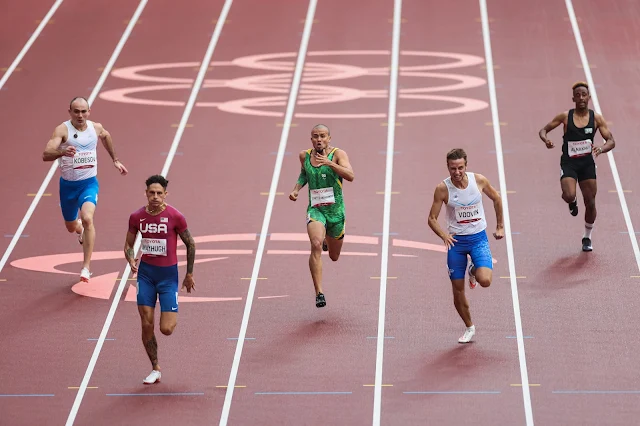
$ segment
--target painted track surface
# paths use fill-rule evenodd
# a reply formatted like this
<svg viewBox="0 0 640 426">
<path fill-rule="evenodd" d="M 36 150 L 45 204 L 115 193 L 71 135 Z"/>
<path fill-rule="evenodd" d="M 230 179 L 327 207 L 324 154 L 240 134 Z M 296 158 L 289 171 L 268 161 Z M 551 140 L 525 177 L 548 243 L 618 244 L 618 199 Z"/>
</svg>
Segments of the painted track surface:
<svg viewBox="0 0 640 426">
<path fill-rule="evenodd" d="M 251 314 L 228 424 L 282 424 L 371 423 L 376 340 L 380 267 L 387 97 L 312 105 L 314 85 L 374 90 L 387 89 L 390 56 L 392 1 L 369 6 L 367 15 L 334 1 L 319 4 L 309 46 L 307 69 L 289 138 L 260 273 Z M 199 243 L 196 270 L 197 293 L 182 298 L 179 326 L 171 339 L 158 334 L 164 382 L 151 388 L 140 385 L 150 368 L 139 338 L 139 322 L 129 286 L 124 292 L 75 424 L 152 421 L 158 424 L 208 424 L 218 421 L 236 345 L 267 198 L 289 87 L 288 79 L 252 80 L 257 75 L 292 73 L 308 4 L 268 6 L 235 0 L 197 102 L 218 103 L 252 97 L 278 96 L 260 106 L 242 105 L 272 113 L 262 116 L 235 113 L 239 103 L 194 108 L 170 169 L 170 202 L 186 214 L 193 236 L 222 240 Z M 599 195 L 593 254 L 580 253 L 583 206 L 577 219 L 569 216 L 559 196 L 558 150 L 546 151 L 535 133 L 556 113 L 570 106 L 569 85 L 585 76 L 562 2 L 545 1 L 532 11 L 502 0 L 488 3 L 505 160 L 516 267 L 519 287 L 534 418 L 540 424 L 632 424 L 638 414 L 633 395 L 553 393 L 559 391 L 634 391 L 634 358 L 638 345 L 630 320 L 639 307 L 629 291 L 639 276 L 606 157 L 598 159 Z M 61 274 L 30 271 L 8 264 L 0 274 L 5 286 L 0 319 L 3 339 L 0 394 L 50 394 L 55 396 L 0 398 L 0 412 L 13 424 L 64 423 L 73 401 L 96 342 L 123 269 L 121 250 L 128 214 L 143 203 L 143 180 L 161 169 L 223 2 L 192 2 L 150 2 L 121 54 L 92 112 L 112 132 L 118 154 L 131 173 L 119 177 L 102 149 L 96 251 L 107 259 L 92 262 L 94 298 L 73 293 L 80 258 L 68 257 Z M 458 408 L 464 403 L 479 424 L 525 424 L 512 306 L 504 241 L 490 240 L 496 262 L 492 287 L 468 292 L 478 333 L 473 345 L 456 344 L 464 326 L 453 309 L 443 252 L 401 246 L 405 240 L 441 246 L 425 224 L 435 184 L 445 176 L 444 153 L 460 140 L 470 154 L 470 170 L 483 173 L 499 188 L 490 110 L 410 119 L 403 112 L 443 106 L 408 97 L 406 90 L 451 83 L 405 71 L 401 73 L 391 218 L 391 235 L 383 385 L 382 424 L 420 424 L 426 417 L 440 424 L 458 424 L 465 413 Z M 46 139 L 65 114 L 57 114 L 73 95 L 90 93 L 137 3 L 127 2 L 93 4 L 66 0 L 0 94 L 8 140 L 30 140 L 14 147 L 24 167 L 6 166 L 5 171 L 21 178 L 3 188 L 5 234 L 13 234 L 49 166 L 39 159 Z M 640 14 L 629 1 L 608 9 L 592 1 L 575 5 L 603 111 L 618 141 L 616 160 L 632 217 L 638 208 L 634 111 L 634 45 L 626 42 L 639 36 L 631 24 Z M 324 286 L 329 306 L 316 310 L 307 265 L 308 243 L 302 240 L 306 194 L 294 204 L 287 198 L 299 171 L 296 153 L 308 146 L 308 130 L 318 121 L 331 126 L 334 144 L 349 153 L 357 175 L 354 183 L 346 182 L 347 237 L 340 262 L 325 261 Z M 451 4 L 428 10 L 414 2 L 404 2 L 400 67 L 437 62 L 405 53 L 419 51 L 463 53 L 480 58 L 474 66 L 438 71 L 487 79 L 477 3 Z M 59 214 L 56 174 L 9 261 L 59 253 L 79 253 L 78 243 L 64 231 Z M 150 71 L 146 74 L 185 79 L 179 88 L 130 95 L 177 102 L 175 106 L 132 105 L 113 101 L 118 89 L 170 83 L 129 81 L 121 71 L 136 65 L 183 63 L 180 69 Z M 10 21 L 12 40 L 1 45 L 2 66 L 7 66 L 50 5 L 43 1 Z M 71 60 L 56 61 L 55 50 L 68 42 L 67 27 L 92 29 L 93 40 L 82 42 L 86 71 L 77 72 Z M 312 81 L 312 72 L 327 63 L 364 67 L 375 74 L 334 81 Z M 284 59 L 266 58 L 265 62 L 286 61 L 286 71 L 228 63 L 240 57 L 290 51 Z M 433 93 L 489 101 L 486 84 L 462 90 Z M 378 112 L 380 117 L 361 119 L 317 117 L 321 113 Z M 331 56 L 320 52 L 344 50 L 383 50 L 377 55 Z M 404 394 L 419 391 L 493 391 L 481 395 Z M 194 396 L 136 397 L 132 394 L 196 392 Z M 332 395 L 275 395 L 267 392 L 351 392 Z M 31 101 L 29 115 L 13 107 L 25 94 Z M 189 32 L 169 31 L 177 21 L 189 21 Z M 234 300 L 194 303 L 196 297 L 230 298 Z M 490 203 L 485 203 L 491 231 L 496 224 Z M 103 18 L 89 23 L 76 18 L 94 14 Z M 611 30 L 619 25 L 626 29 L 624 38 Z M 233 88 L 213 86 L 234 79 Z M 559 143 L 559 129 L 550 135 Z"/>
</svg>

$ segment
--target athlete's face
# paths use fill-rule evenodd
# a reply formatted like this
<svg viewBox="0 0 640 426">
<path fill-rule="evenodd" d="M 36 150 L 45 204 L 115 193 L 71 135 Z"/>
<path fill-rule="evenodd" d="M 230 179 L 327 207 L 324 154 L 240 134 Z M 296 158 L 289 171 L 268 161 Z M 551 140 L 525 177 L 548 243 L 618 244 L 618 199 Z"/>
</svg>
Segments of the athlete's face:
<svg viewBox="0 0 640 426">
<path fill-rule="evenodd" d="M 311 133 L 311 139 L 314 149 L 319 153 L 323 154 L 325 149 L 328 147 L 331 137 L 326 129 L 314 129 Z"/>
<path fill-rule="evenodd" d="M 447 162 L 448 168 L 452 181 L 457 182 L 461 182 L 464 178 L 466 171 L 466 161 L 463 159 L 457 159 L 455 160 L 448 160 Z"/>
<path fill-rule="evenodd" d="M 576 105 L 576 108 L 584 109 L 587 108 L 588 103 L 590 99 L 590 95 L 588 89 L 581 86 L 574 89 L 573 94 L 573 98 L 572 98 Z"/>
<path fill-rule="evenodd" d="M 166 191 L 159 183 L 153 183 L 147 187 L 146 194 L 148 201 L 149 206 L 154 207 L 158 207 L 163 204 L 168 193 Z"/>
<path fill-rule="evenodd" d="M 69 110 L 70 117 L 72 123 L 76 128 L 84 126 L 88 118 L 90 113 L 90 109 L 87 103 L 83 99 L 79 99 L 74 101 Z"/>
</svg>

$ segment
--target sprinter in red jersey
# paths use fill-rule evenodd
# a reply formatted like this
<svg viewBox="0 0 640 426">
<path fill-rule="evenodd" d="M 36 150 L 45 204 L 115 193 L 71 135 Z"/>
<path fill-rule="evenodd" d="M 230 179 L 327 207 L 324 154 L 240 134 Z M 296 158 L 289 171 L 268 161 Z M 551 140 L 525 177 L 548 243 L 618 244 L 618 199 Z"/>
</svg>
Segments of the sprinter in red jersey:
<svg viewBox="0 0 640 426">
<path fill-rule="evenodd" d="M 131 214 L 124 248 L 125 256 L 131 268 L 134 277 L 137 273 L 137 301 L 142 327 L 142 340 L 148 356 L 152 364 L 152 372 L 144 379 L 143 384 L 152 384 L 160 381 L 161 373 L 158 361 L 156 338 L 154 332 L 154 313 L 157 299 L 159 299 L 161 308 L 160 329 L 163 334 L 168 336 L 172 334 L 177 324 L 178 304 L 178 284 L 177 237 L 179 236 L 185 245 L 187 252 L 187 270 L 182 286 L 189 294 L 195 287 L 193 272 L 195 253 L 195 243 L 188 229 L 185 217 L 175 208 L 165 203 L 168 182 L 163 176 L 155 175 L 146 179 L 146 193 L 148 204 Z M 137 233 L 141 233 L 141 259 L 139 267 L 135 258 L 134 245 Z"/>
</svg>

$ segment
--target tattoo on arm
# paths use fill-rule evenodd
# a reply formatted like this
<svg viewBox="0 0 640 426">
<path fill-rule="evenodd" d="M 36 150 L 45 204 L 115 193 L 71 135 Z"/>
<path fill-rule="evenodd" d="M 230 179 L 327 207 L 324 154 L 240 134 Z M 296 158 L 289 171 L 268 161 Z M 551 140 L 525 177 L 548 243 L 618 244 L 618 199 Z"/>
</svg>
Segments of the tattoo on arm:
<svg viewBox="0 0 640 426">
<path fill-rule="evenodd" d="M 126 257 L 128 261 L 130 261 L 134 260 L 135 254 L 133 248 L 128 248 L 126 251 Z"/>
<path fill-rule="evenodd" d="M 157 341 L 155 335 L 153 335 L 152 338 L 144 342 L 145 349 L 152 364 L 152 369 L 153 367 L 154 369 L 158 362 L 158 357 L 157 352 L 158 348 Z"/>
<path fill-rule="evenodd" d="M 196 248 L 195 247 L 195 242 L 188 229 L 186 229 L 183 233 L 179 234 L 179 235 L 186 247 L 187 253 L 187 273 L 192 274 L 194 265 Z"/>
</svg>

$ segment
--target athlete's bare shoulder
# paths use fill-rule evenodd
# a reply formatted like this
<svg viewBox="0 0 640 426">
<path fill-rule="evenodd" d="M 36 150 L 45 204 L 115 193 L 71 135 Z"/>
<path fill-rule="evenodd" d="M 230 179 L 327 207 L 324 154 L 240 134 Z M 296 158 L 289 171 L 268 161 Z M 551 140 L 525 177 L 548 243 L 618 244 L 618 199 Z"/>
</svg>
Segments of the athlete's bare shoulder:
<svg viewBox="0 0 640 426">
<path fill-rule="evenodd" d="M 60 139 L 62 143 L 66 142 L 68 135 L 68 131 L 67 127 L 64 123 L 60 123 L 60 124 L 56 126 L 54 130 L 52 135 L 52 139 L 60 138 L 58 139 Z"/>
<path fill-rule="evenodd" d="M 303 150 L 299 152 L 299 159 L 301 163 L 304 163 L 308 150 Z"/>
</svg>

